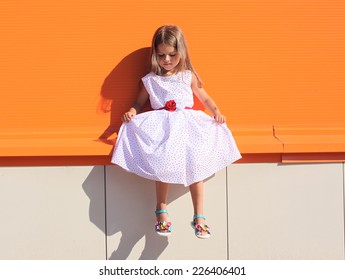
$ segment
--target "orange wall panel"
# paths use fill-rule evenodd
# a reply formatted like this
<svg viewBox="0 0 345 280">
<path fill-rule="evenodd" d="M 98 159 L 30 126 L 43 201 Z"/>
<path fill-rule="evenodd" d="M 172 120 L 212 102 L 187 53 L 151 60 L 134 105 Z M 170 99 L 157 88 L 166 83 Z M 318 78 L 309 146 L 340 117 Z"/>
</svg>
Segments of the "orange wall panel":
<svg viewBox="0 0 345 280">
<path fill-rule="evenodd" d="M 236 125 L 257 125 L 332 124 L 344 124 L 345 86 L 344 74 L 345 70 L 345 2 L 332 0 L 240 0 L 188 1 L 177 0 L 172 2 L 150 1 L 121 1 L 107 0 L 95 1 L 72 0 L 31 1 L 3 0 L 0 4 L 0 73 L 1 111 L 0 133 L 37 132 L 99 131 L 99 135 L 108 128 L 111 119 L 116 127 L 120 125 L 119 117 L 136 94 L 136 79 L 145 72 L 145 48 L 149 47 L 152 35 L 156 28 L 167 23 L 177 24 L 184 30 L 189 46 L 193 64 L 203 79 L 207 90 L 228 117 L 229 123 Z M 97 109 L 101 94 L 112 101 L 112 113 L 100 113 Z"/>
</svg>

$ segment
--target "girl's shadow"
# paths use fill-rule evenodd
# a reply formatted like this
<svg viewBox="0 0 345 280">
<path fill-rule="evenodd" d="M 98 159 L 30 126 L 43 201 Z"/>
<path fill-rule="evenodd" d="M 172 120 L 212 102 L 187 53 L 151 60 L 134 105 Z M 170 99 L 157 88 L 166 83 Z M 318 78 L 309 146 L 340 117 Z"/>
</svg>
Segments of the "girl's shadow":
<svg viewBox="0 0 345 280">
<path fill-rule="evenodd" d="M 137 50 L 131 53 L 121 60 L 120 62 L 105 79 L 101 89 L 101 94 L 98 106 L 98 112 L 110 113 L 110 121 L 109 125 L 99 137 L 99 140 L 109 144 L 114 144 L 114 140 L 109 139 L 109 137 L 118 132 L 122 123 L 121 119 L 121 115 L 129 109 L 136 98 L 141 85 L 141 78 L 146 75 L 149 71 L 150 48 L 146 47 Z M 151 109 L 148 101 L 142 111 L 146 111 Z"/>
<path fill-rule="evenodd" d="M 154 213 L 155 205 L 155 182 L 144 179 L 123 170 L 119 167 L 105 167 L 105 183 L 103 187 L 99 182 L 103 171 L 101 167 L 94 167 L 90 174 L 83 183 L 83 189 L 90 200 L 89 215 L 90 221 L 106 234 L 107 242 L 107 259 L 120 260 L 137 258 L 143 260 L 151 260 L 158 259 L 159 257 L 169 245 L 168 238 L 158 236 L 154 231 L 154 227 L 155 217 Z M 169 194 L 169 203 L 186 194 L 189 189 L 178 185 L 173 185 Z M 133 250 L 137 244 L 144 237 L 144 248 Z M 104 208 L 104 200 L 107 204 Z"/>
</svg>

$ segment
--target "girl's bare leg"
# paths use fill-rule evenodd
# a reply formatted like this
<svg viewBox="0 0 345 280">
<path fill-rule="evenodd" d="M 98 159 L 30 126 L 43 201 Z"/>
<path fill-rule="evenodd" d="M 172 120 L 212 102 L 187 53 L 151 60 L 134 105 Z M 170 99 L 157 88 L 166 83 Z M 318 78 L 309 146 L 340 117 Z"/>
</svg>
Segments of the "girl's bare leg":
<svg viewBox="0 0 345 280">
<path fill-rule="evenodd" d="M 198 214 L 202 214 L 203 216 L 204 193 L 204 186 L 203 181 L 201 181 L 196 183 L 195 183 L 190 186 L 190 191 L 192 199 L 194 211 L 194 215 Z M 199 223 L 199 220 L 197 219 L 196 219 L 195 223 Z M 203 222 L 203 218 L 202 220 L 200 222 Z"/>
<path fill-rule="evenodd" d="M 204 204 L 204 185 L 203 181 L 201 181 L 196 183 L 195 183 L 190 186 L 190 191 L 192 199 L 194 211 L 194 215 L 195 215 L 199 214 L 204 215 L 204 208 L 203 210 Z M 193 221 L 197 224 L 205 224 L 205 220 L 202 218 L 198 218 Z M 204 234 L 206 234 L 206 232 L 201 233 Z"/>
<path fill-rule="evenodd" d="M 167 183 L 157 181 L 156 184 L 156 210 L 166 210 L 167 208 L 167 200 L 169 184 Z M 166 221 L 167 223 L 168 219 L 168 215 L 166 213 L 162 213 L 157 215 L 157 220 L 162 222 Z"/>
</svg>

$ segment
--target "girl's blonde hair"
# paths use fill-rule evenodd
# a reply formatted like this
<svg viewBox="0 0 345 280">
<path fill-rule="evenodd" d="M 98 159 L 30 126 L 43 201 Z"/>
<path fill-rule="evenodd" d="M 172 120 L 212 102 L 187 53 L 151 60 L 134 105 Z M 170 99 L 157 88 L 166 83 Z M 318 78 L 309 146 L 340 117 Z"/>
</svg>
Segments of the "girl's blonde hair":
<svg viewBox="0 0 345 280">
<path fill-rule="evenodd" d="M 152 72 L 158 75 L 163 75 L 162 70 L 158 63 L 157 56 L 157 49 L 159 44 L 165 44 L 174 47 L 178 53 L 180 57 L 180 61 L 176 68 L 177 72 L 181 71 L 188 70 L 192 71 L 196 76 L 198 80 L 198 86 L 202 87 L 203 84 L 200 78 L 194 69 L 191 63 L 186 42 L 182 30 L 178 26 L 170 25 L 165 25 L 158 28 L 154 34 L 152 41 L 151 50 L 151 72 Z"/>
</svg>

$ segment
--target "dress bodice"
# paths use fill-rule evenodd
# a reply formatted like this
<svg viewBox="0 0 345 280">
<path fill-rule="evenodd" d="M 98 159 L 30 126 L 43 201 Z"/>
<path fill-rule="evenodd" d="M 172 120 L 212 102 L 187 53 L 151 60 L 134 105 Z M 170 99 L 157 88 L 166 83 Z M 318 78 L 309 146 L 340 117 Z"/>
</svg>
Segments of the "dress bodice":
<svg viewBox="0 0 345 280">
<path fill-rule="evenodd" d="M 142 80 L 147 91 L 148 91 L 149 95 L 150 102 L 153 109 L 159 109 L 165 106 L 165 103 L 170 100 L 175 100 L 177 109 L 182 109 L 186 107 L 193 107 L 193 93 L 191 87 L 192 75 L 191 71 L 187 70 L 188 71 L 181 71 L 176 74 L 168 76 L 160 76 L 152 72 L 143 77 Z"/>
</svg>

